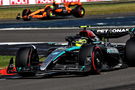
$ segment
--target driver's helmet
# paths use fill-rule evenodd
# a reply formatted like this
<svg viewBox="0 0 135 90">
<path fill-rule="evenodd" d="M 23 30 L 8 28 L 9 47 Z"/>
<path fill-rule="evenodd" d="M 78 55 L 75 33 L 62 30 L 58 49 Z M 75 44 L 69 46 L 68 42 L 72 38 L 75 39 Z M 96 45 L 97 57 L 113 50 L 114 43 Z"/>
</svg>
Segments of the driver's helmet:
<svg viewBox="0 0 135 90">
<path fill-rule="evenodd" d="M 52 5 L 53 4 L 54 7 L 56 5 L 56 1 L 53 1 Z"/>
<path fill-rule="evenodd" d="M 92 31 L 88 30 L 82 30 L 84 31 L 80 31 L 79 34 L 82 38 L 83 37 L 95 38 L 96 36 Z"/>
<path fill-rule="evenodd" d="M 52 4 L 54 7 L 59 7 L 57 6 L 61 3 L 59 3 L 55 1 L 54 0 Z"/>
<path fill-rule="evenodd" d="M 75 46 L 81 46 L 86 43 L 87 43 L 87 39 L 85 38 L 81 38 L 75 41 Z"/>
</svg>

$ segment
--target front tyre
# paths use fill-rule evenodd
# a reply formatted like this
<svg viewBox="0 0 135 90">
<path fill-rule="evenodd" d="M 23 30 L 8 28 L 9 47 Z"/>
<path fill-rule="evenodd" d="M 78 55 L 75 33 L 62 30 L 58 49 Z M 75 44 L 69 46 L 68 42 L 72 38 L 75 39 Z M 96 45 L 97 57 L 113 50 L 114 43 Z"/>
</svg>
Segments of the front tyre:
<svg viewBox="0 0 135 90">
<path fill-rule="evenodd" d="M 73 9 L 72 13 L 74 17 L 80 18 L 84 16 L 85 14 L 85 9 L 81 6 L 77 6 L 77 7 Z"/>
<path fill-rule="evenodd" d="M 131 38 L 126 42 L 125 53 L 125 57 L 126 57 L 125 61 L 128 65 L 133 66 L 135 66 L 135 47 L 134 49 L 135 45 L 135 37 L 132 38 Z"/>
<path fill-rule="evenodd" d="M 39 62 L 39 58 L 37 52 L 36 48 L 35 50 L 34 47 L 23 47 L 19 49 L 16 55 L 15 64 L 16 69 L 17 67 L 17 71 L 20 76 L 31 76 L 35 75 L 35 72 L 32 71 L 28 72 L 24 72 L 26 71 L 22 72 L 24 71 L 20 69 L 25 68 L 27 68 L 37 66 Z"/>
<path fill-rule="evenodd" d="M 92 69 L 92 73 L 96 74 L 100 74 L 102 66 L 103 58 L 103 53 L 101 51 L 100 47 L 94 47 L 94 49 L 92 53 L 92 67 L 93 65 Z"/>
<path fill-rule="evenodd" d="M 84 67 L 86 67 L 83 69 L 87 71 L 85 71 L 88 75 L 89 73 L 96 74 L 100 74 L 100 73 L 102 66 L 103 57 L 102 52 L 100 49 L 101 48 L 93 45 L 83 45 L 80 50 L 79 57 L 79 64 Z"/>
<path fill-rule="evenodd" d="M 28 21 L 32 19 L 31 18 L 30 19 L 29 14 L 31 14 L 31 10 L 29 9 L 24 9 L 22 13 L 22 18 L 24 21 Z"/>
</svg>

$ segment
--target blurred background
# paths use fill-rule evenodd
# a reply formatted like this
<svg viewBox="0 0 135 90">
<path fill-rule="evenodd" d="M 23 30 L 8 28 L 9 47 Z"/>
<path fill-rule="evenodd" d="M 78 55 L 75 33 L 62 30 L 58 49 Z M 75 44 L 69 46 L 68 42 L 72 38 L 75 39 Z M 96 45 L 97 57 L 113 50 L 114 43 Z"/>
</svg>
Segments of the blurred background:
<svg viewBox="0 0 135 90">
<path fill-rule="evenodd" d="M 68 2 L 74 2 L 79 1 L 77 2 L 81 2 L 85 5 L 83 5 L 86 11 L 86 16 L 102 15 L 111 14 L 119 13 L 123 14 L 128 13 L 134 13 L 135 11 L 135 0 L 56 0 L 61 3 Z M 34 11 L 40 8 L 45 8 L 43 7 L 47 4 L 51 4 L 54 0 L 34 0 L 36 1 L 32 0 L 0 0 L 0 20 L 15 20 L 16 16 L 18 13 L 22 13 L 22 10 L 26 8 L 30 8 L 33 12 Z"/>
</svg>

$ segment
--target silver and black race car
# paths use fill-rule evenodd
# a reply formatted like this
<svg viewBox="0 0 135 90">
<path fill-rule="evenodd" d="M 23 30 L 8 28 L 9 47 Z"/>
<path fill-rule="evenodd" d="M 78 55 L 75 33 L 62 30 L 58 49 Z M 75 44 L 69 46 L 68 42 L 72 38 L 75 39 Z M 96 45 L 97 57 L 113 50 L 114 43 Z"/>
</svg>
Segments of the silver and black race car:
<svg viewBox="0 0 135 90">
<path fill-rule="evenodd" d="M 92 74 L 100 74 L 101 71 L 105 71 L 118 69 L 125 68 L 129 65 L 135 65 L 135 47 L 134 49 L 135 44 L 134 29 L 123 29 L 118 31 L 116 30 L 86 30 L 86 27 L 83 28 L 85 29 L 81 31 L 75 36 L 68 36 L 65 38 L 68 43 L 68 45 L 61 45 L 61 47 L 55 48 L 54 47 L 49 49 L 46 57 L 44 61 L 42 62 L 39 61 L 39 55 L 38 55 L 36 47 L 32 45 L 33 46 L 25 47 L 21 47 L 17 52 L 15 62 L 15 69 L 17 70 L 13 70 L 13 59 L 11 59 L 8 69 L 9 74 L 10 73 L 16 73 L 21 76 L 30 76 L 42 74 L 47 75 L 58 73 L 65 74 L 87 75 Z M 107 42 L 109 38 L 117 38 L 128 34 L 130 34 L 130 39 L 125 43 L 127 44 L 121 44 Z"/>
</svg>

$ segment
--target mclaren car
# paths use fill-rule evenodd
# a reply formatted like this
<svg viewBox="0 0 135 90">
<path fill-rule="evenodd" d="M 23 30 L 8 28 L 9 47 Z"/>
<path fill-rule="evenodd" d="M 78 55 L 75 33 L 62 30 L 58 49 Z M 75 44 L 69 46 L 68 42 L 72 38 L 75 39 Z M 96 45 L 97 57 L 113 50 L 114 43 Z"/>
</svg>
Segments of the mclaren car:
<svg viewBox="0 0 135 90">
<path fill-rule="evenodd" d="M 84 16 L 85 14 L 85 9 L 83 7 L 81 2 L 74 2 L 66 3 L 62 4 L 64 3 L 59 3 L 53 2 L 53 4 L 51 5 L 45 5 L 45 7 L 41 9 L 34 11 L 33 12 L 29 9 L 28 8 L 23 10 L 22 13 L 22 14 L 19 13 L 16 18 L 17 20 L 21 18 L 24 20 L 24 21 L 28 21 L 32 19 L 32 18 L 41 19 L 47 19 L 45 18 L 49 19 L 53 17 L 62 16 L 66 16 L 73 15 L 75 17 L 80 18 Z M 23 16 L 21 17 L 20 15 L 21 15 Z"/>
</svg>

